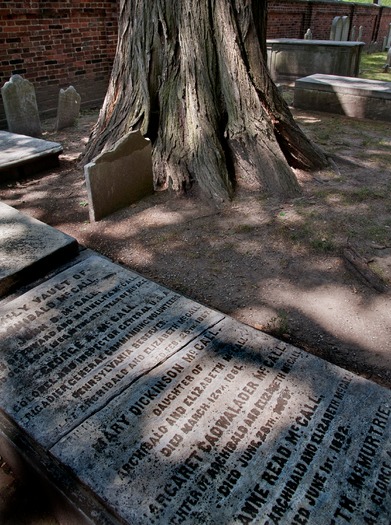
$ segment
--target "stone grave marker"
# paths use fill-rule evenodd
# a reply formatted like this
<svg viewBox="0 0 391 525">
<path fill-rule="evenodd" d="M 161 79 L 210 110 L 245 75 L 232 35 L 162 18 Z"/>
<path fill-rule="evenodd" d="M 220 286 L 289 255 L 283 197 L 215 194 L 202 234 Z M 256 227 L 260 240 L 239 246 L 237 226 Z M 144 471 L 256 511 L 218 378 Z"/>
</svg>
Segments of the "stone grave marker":
<svg viewBox="0 0 391 525">
<path fill-rule="evenodd" d="M 349 30 L 350 20 L 348 16 L 342 16 L 342 28 L 341 41 L 348 41 L 349 39 Z"/>
<path fill-rule="evenodd" d="M 151 148 L 150 140 L 144 138 L 139 131 L 129 133 L 117 142 L 111 150 L 100 154 L 90 163 L 85 166 L 84 170 L 88 195 L 90 221 L 97 221 L 112 213 L 133 203 L 148 195 L 153 194 L 153 182 Z"/>
<path fill-rule="evenodd" d="M 391 82 L 378 81 L 374 80 L 333 75 L 316 74 L 305 77 L 296 80 L 295 84 L 293 105 L 298 108 L 342 114 L 355 118 L 364 118 L 378 120 L 391 121 Z"/>
<path fill-rule="evenodd" d="M 57 114 L 56 129 L 59 130 L 69 127 L 74 126 L 76 123 L 80 113 L 81 97 L 73 86 L 69 86 L 66 90 L 61 89 L 59 93 L 58 105 Z"/>
<path fill-rule="evenodd" d="M 330 35 L 329 39 L 332 40 L 337 40 L 337 25 L 339 28 L 338 23 L 340 26 L 340 18 L 341 17 L 337 16 L 333 18 L 330 31 Z"/>
<path fill-rule="evenodd" d="M 308 28 L 304 36 L 304 39 L 307 40 L 312 40 L 313 37 L 312 32 L 310 28 Z"/>
<path fill-rule="evenodd" d="M 391 517 L 391 392 L 313 356 L 182 297 L 96 255 L 81 262 L 5 305 L 0 305 L 0 425 L 10 438 L 23 444 L 30 458 L 34 458 L 94 522 L 109 524 L 271 524 L 368 523 L 389 525 Z"/>
<path fill-rule="evenodd" d="M 57 166 L 59 162 L 58 158 L 63 149 L 59 143 L 44 140 L 25 135 L 21 135 L 0 130 L 0 181 L 3 182 L 7 180 L 18 179 L 23 177 L 32 175 L 42 170 Z"/>
<path fill-rule="evenodd" d="M 330 40 L 341 41 L 349 41 L 349 25 L 350 21 L 348 16 L 335 16 L 332 22 L 330 33 Z"/>
<path fill-rule="evenodd" d="M 6 117 L 9 131 L 14 133 L 36 137 L 41 135 L 42 132 L 36 99 L 35 90 L 33 84 L 19 75 L 12 75 L 9 81 L 5 83 L 1 90 Z"/>
<path fill-rule="evenodd" d="M 0 298 L 22 282 L 33 278 L 37 272 L 42 273 L 55 265 L 76 254 L 78 250 L 77 240 L 39 221 L 28 216 L 5 204 L 0 202 L 0 226 L 1 230 L 0 245 Z"/>
<path fill-rule="evenodd" d="M 208 327 L 213 326 L 223 315 L 192 302 L 135 274 L 123 269 L 100 257 L 91 257 L 60 274 L 47 283 L 41 285 L 6 307 L 5 313 L 0 310 L 0 337 L 3 343 L 1 357 L 6 365 L 0 375 L 0 405 L 41 443 L 50 446 L 138 378 L 171 355 Z M 30 381 L 33 376 L 37 382 Z"/>
<path fill-rule="evenodd" d="M 385 48 L 387 49 L 391 47 L 391 23 L 390 23 L 388 28 L 388 32 L 386 38 L 385 44 Z"/>
</svg>

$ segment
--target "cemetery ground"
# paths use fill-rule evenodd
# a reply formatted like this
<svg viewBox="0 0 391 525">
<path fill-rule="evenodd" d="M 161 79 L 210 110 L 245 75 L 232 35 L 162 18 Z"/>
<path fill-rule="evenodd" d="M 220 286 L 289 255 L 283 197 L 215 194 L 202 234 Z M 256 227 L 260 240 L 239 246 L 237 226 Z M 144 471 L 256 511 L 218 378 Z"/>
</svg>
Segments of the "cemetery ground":
<svg viewBox="0 0 391 525">
<path fill-rule="evenodd" d="M 305 130 L 331 157 L 331 167 L 316 173 L 296 172 L 302 188 L 302 196 L 283 202 L 252 192 L 251 188 L 238 190 L 234 200 L 216 207 L 194 195 L 179 198 L 166 192 L 157 193 L 96 223 L 89 223 L 87 196 L 83 173 L 77 161 L 97 116 L 97 112 L 83 113 L 76 128 L 53 132 L 52 121 L 45 122 L 44 138 L 61 143 L 64 148 L 59 167 L 25 180 L 1 185 L 0 196 L 2 201 L 76 238 L 82 246 L 90 248 L 165 286 L 254 327 L 286 340 L 340 366 L 391 388 L 391 142 L 389 122 L 350 119 L 343 116 L 293 110 L 296 120 Z"/>
<path fill-rule="evenodd" d="M 76 127 L 54 132 L 54 119 L 43 122 L 45 139 L 61 143 L 64 149 L 59 167 L 30 178 L 0 185 L 0 200 L 76 238 L 81 244 L 167 287 L 258 329 L 272 334 L 331 362 L 389 388 L 391 384 L 391 147 L 390 123 L 352 119 L 334 115 L 291 109 L 298 123 L 329 154 L 332 161 L 330 168 L 314 173 L 295 171 L 303 191 L 301 196 L 283 202 L 251 192 L 251 188 L 239 188 L 234 199 L 217 207 L 203 201 L 196 195 L 176 197 L 165 192 L 155 194 L 96 223 L 89 223 L 87 195 L 83 173 L 77 161 L 97 116 L 97 111 L 84 112 Z M 31 491 L 31 486 L 15 481 L 4 465 L 0 470 L 0 521 L 5 524 L 51 525 L 56 523 L 50 512 Z M 292 101 L 292 90 L 285 87 L 287 101 Z"/>
</svg>

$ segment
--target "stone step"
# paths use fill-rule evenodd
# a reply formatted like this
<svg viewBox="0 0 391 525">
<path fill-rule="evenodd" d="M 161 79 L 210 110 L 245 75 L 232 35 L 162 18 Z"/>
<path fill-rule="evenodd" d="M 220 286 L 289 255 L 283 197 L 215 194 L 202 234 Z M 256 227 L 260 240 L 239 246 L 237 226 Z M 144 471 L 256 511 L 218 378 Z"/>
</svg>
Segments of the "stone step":
<svg viewBox="0 0 391 525">
<path fill-rule="evenodd" d="M 57 166 L 59 162 L 58 158 L 63 149 L 61 144 L 40 139 L 29 136 L 12 133 L 0 130 L 0 182 L 19 179 L 39 172 Z"/>
<path fill-rule="evenodd" d="M 8 302 L 0 305 L 0 427 L 2 434 L 29 458 L 94 524 L 201 524 L 282 523 L 286 524 L 353 523 L 389 524 L 391 517 L 391 394 L 388 390 L 242 324 L 152 282 L 99 256 L 90 256 Z"/>
</svg>

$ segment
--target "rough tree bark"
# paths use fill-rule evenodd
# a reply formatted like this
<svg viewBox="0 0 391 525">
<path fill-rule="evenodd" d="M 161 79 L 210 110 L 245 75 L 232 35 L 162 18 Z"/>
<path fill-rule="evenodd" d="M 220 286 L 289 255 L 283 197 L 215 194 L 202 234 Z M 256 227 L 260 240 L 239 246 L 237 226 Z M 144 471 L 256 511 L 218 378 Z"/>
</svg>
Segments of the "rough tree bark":
<svg viewBox="0 0 391 525">
<path fill-rule="evenodd" d="M 328 164 L 325 156 L 301 131 L 294 121 L 288 108 L 268 74 L 266 63 L 266 0 L 121 0 L 119 15 L 119 36 L 110 84 L 99 118 L 86 149 L 84 160 L 88 161 L 101 151 L 108 148 L 128 131 L 138 129 L 152 141 L 155 188 L 184 191 L 196 182 L 204 193 L 217 200 L 229 198 L 237 181 L 279 196 L 289 196 L 299 192 L 299 187 L 290 166 L 311 169 Z"/>
</svg>

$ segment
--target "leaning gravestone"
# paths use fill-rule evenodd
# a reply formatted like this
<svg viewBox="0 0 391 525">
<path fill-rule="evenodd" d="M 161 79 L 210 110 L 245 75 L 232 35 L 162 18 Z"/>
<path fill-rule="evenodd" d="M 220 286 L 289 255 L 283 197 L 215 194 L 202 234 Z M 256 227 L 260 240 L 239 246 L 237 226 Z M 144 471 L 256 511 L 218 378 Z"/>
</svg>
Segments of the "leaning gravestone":
<svg viewBox="0 0 391 525">
<path fill-rule="evenodd" d="M 133 203 L 148 195 L 153 194 L 153 182 L 151 148 L 150 140 L 144 138 L 138 130 L 129 133 L 117 142 L 112 149 L 99 155 L 90 163 L 86 165 L 84 169 L 89 203 L 89 213 L 91 221 L 97 221 L 112 213 Z"/>
<path fill-rule="evenodd" d="M 34 87 L 32 83 L 18 75 L 12 75 L 10 81 L 5 83 L 1 90 L 6 117 L 9 131 L 14 133 L 36 137 L 42 135 L 41 127 Z"/>
<path fill-rule="evenodd" d="M 155 525 L 166 524 L 294 524 L 358 524 L 389 525 L 391 516 L 391 392 L 381 387 L 187 299 L 100 257 L 92 256 L 0 307 L 0 425 L 9 438 L 23 446 L 25 451 L 95 523 Z"/>
<path fill-rule="evenodd" d="M 76 122 L 79 116 L 80 111 L 81 97 L 73 86 L 69 86 L 66 90 L 61 89 L 59 93 L 56 127 L 57 131 L 58 130 L 73 126 Z"/>
</svg>

